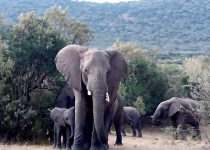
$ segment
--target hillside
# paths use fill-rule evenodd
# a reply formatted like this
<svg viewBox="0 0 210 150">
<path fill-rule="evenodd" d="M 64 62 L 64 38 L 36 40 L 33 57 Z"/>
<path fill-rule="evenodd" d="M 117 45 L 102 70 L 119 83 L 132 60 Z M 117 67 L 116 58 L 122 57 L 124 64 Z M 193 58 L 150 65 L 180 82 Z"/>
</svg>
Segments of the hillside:
<svg viewBox="0 0 210 150">
<path fill-rule="evenodd" d="M 154 46 L 158 47 L 159 51 L 164 52 L 201 53 L 207 53 L 210 46 L 210 0 L 144 0 L 132 2 L 110 3 L 104 3 L 78 2 L 62 0 L 58 1 L 54 0 L 49 1 L 47 0 L 36 0 L 32 1 L 26 0 L 0 0 L 0 12 L 4 14 L 7 20 L 11 22 L 18 22 L 17 17 L 20 13 L 34 10 L 38 16 L 43 16 L 45 10 L 54 5 L 60 5 L 64 8 L 68 6 L 70 16 L 75 17 L 79 20 L 88 24 L 94 31 L 94 37 L 90 44 L 91 47 L 100 47 L 102 48 L 107 47 L 113 44 L 118 37 L 123 42 L 132 41 L 138 43 L 143 48 L 148 49 Z"/>
</svg>

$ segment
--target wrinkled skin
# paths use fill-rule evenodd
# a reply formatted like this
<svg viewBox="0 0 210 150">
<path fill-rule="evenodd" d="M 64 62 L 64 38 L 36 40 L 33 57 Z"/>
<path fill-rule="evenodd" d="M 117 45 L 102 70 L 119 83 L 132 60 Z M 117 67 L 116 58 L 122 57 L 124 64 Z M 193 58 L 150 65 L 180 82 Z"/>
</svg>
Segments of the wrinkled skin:
<svg viewBox="0 0 210 150">
<path fill-rule="evenodd" d="M 65 148 L 66 148 L 66 126 L 63 118 L 63 114 L 66 109 L 64 108 L 59 108 L 55 107 L 52 111 L 51 109 L 50 116 L 50 117 L 54 122 L 54 140 L 53 147 L 56 148 L 60 148 L 58 149 Z M 63 148 L 61 145 L 61 135 L 63 135 Z"/>
<path fill-rule="evenodd" d="M 84 136 L 83 132 L 85 128 L 86 116 L 88 109 L 92 112 L 93 121 L 89 123 L 89 126 L 92 127 L 91 144 L 91 150 L 106 150 L 108 147 L 108 129 L 109 125 L 113 119 L 110 117 L 114 116 L 112 110 L 110 110 L 116 99 L 120 81 L 125 75 L 127 70 L 127 65 L 123 56 L 119 51 L 115 50 L 103 50 L 90 49 L 77 45 L 68 45 L 59 51 L 55 59 L 56 66 L 58 70 L 65 78 L 69 86 L 73 88 L 75 97 L 75 130 L 74 141 L 72 149 L 75 150 L 83 150 L 84 140 Z"/>
<path fill-rule="evenodd" d="M 152 121 L 154 125 L 159 125 L 160 123 L 160 119 L 162 119 L 168 116 L 169 117 L 171 121 L 171 125 L 175 128 L 177 128 L 178 125 L 181 125 L 181 129 L 183 129 L 185 123 L 189 124 L 194 127 L 195 134 L 193 136 L 194 139 L 196 137 L 200 139 L 200 132 L 199 128 L 200 116 L 197 114 L 195 113 L 198 111 L 199 107 L 198 102 L 195 101 L 189 98 L 185 99 L 174 97 L 170 99 L 162 102 L 161 102 L 156 109 L 156 110 L 153 116 L 152 117 Z M 185 140 L 186 138 L 185 134 L 181 131 L 182 137 L 183 137 L 182 140 Z M 175 139 L 178 139 L 177 133 L 175 137 Z"/>
<path fill-rule="evenodd" d="M 69 150 L 70 150 L 73 143 L 74 132 L 75 126 L 75 109 L 73 106 L 72 108 L 66 109 L 63 114 L 64 121 L 66 125 L 66 149 Z"/>
<path fill-rule="evenodd" d="M 131 136 L 135 137 L 136 135 L 136 128 L 138 131 L 138 137 L 142 137 L 141 126 L 140 118 L 141 116 L 139 112 L 136 108 L 132 107 L 125 107 L 123 108 L 125 113 L 123 115 L 123 119 L 122 124 L 126 124 L 130 125 L 133 131 L 133 135 Z M 123 125 L 122 126 L 122 132 L 124 136 L 126 136 Z"/>
</svg>

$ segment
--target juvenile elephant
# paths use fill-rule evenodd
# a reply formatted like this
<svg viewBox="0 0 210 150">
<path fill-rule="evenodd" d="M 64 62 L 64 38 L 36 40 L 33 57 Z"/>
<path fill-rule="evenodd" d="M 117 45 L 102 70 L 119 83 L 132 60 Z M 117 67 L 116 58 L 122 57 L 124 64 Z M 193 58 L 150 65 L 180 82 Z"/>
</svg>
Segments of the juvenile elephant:
<svg viewBox="0 0 210 150">
<path fill-rule="evenodd" d="M 62 148 L 61 143 L 61 136 L 63 133 L 63 148 L 67 148 L 67 150 L 70 150 L 73 142 L 73 138 L 75 125 L 75 116 L 74 107 L 68 109 L 64 108 L 60 108 L 56 107 L 50 112 L 50 116 L 51 118 L 54 122 L 54 142 L 53 147 L 61 149 Z"/>
<path fill-rule="evenodd" d="M 170 116 L 171 124 L 174 128 L 177 128 L 178 125 L 180 125 L 182 130 L 183 130 L 184 124 L 185 123 L 189 124 L 194 127 L 195 135 L 194 133 L 193 138 L 197 137 L 200 138 L 200 132 L 199 127 L 200 117 L 198 113 L 197 114 L 199 107 L 198 102 L 188 98 L 184 99 L 182 98 L 174 97 L 170 99 L 162 102 L 161 102 L 156 109 L 156 110 L 153 116 L 152 115 L 152 120 L 153 124 L 157 125 L 160 123 L 160 119 L 162 119 L 168 116 L 169 118 Z M 183 136 L 182 137 L 183 140 L 186 139 L 185 133 L 181 132 Z M 175 139 L 178 139 L 178 137 L 176 133 Z"/>
<path fill-rule="evenodd" d="M 66 146 L 67 150 L 70 150 L 73 143 L 74 134 L 75 124 L 75 108 L 73 107 L 70 108 L 65 110 L 63 114 L 64 121 L 66 126 Z"/>
<path fill-rule="evenodd" d="M 127 65 L 125 60 L 123 56 L 119 51 L 115 50 L 104 50 L 90 49 L 77 45 L 68 45 L 59 51 L 55 59 L 56 66 L 59 72 L 63 75 L 69 86 L 74 89 L 75 101 L 75 130 L 74 141 L 72 149 L 75 150 L 83 150 L 84 141 L 84 137 L 83 133 L 85 126 L 87 110 L 91 110 L 93 120 L 89 126 L 93 126 L 92 136 L 91 141 L 91 150 L 106 150 L 108 142 L 108 129 L 110 124 L 114 117 L 113 112 L 111 109 L 116 100 L 118 88 L 119 88 L 120 81 L 125 75 L 127 71 Z M 117 137 L 116 144 L 121 145 L 122 143 L 121 131 L 117 131 Z M 121 127 L 117 128 L 121 130 Z"/>
<path fill-rule="evenodd" d="M 138 132 L 138 137 L 142 137 L 141 127 L 141 123 L 140 118 L 141 116 L 139 112 L 136 108 L 132 107 L 125 107 L 123 108 L 124 112 L 122 123 L 122 132 L 125 137 L 126 135 L 126 133 L 125 133 L 123 124 L 127 124 L 131 126 L 133 133 L 133 137 L 137 136 L 136 135 L 136 128 Z"/>
</svg>

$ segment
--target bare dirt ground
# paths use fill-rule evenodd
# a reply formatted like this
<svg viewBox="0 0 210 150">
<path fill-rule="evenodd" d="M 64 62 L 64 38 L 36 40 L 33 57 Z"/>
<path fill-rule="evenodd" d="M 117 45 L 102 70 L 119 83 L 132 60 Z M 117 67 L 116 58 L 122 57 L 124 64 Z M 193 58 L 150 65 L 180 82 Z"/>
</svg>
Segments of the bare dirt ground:
<svg viewBox="0 0 210 150">
<path fill-rule="evenodd" d="M 205 134 L 210 135 L 210 128 L 208 127 L 201 127 L 202 137 L 202 141 L 194 141 L 190 139 L 192 138 L 188 136 L 186 141 L 176 140 L 174 140 L 170 137 L 164 134 L 161 130 L 157 131 L 157 128 L 153 128 L 143 129 L 142 132 L 143 136 L 142 138 L 132 137 L 131 138 L 131 134 L 128 133 L 126 137 L 123 137 L 123 145 L 121 146 L 114 146 L 115 139 L 116 137 L 113 132 L 111 133 L 113 134 L 109 135 L 109 140 L 110 150 L 210 150 L 210 143 L 209 143 L 207 138 L 206 138 Z M 26 143 L 25 144 L 13 145 L 9 145 L 1 143 L 0 144 L 0 150 L 53 150 L 52 146 L 40 145 L 30 145 Z"/>
</svg>

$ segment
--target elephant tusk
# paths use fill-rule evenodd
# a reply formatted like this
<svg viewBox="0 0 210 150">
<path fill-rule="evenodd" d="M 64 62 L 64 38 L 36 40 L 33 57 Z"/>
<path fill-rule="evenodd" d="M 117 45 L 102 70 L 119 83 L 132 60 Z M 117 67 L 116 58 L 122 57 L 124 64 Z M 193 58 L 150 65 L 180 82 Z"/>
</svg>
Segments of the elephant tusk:
<svg viewBox="0 0 210 150">
<path fill-rule="evenodd" d="M 109 102 L 110 100 L 108 92 L 106 94 L 106 101 Z"/>
<path fill-rule="evenodd" d="M 150 117 L 153 118 L 153 116 Z"/>
<path fill-rule="evenodd" d="M 88 90 L 88 95 L 91 95 L 91 91 Z"/>
</svg>

